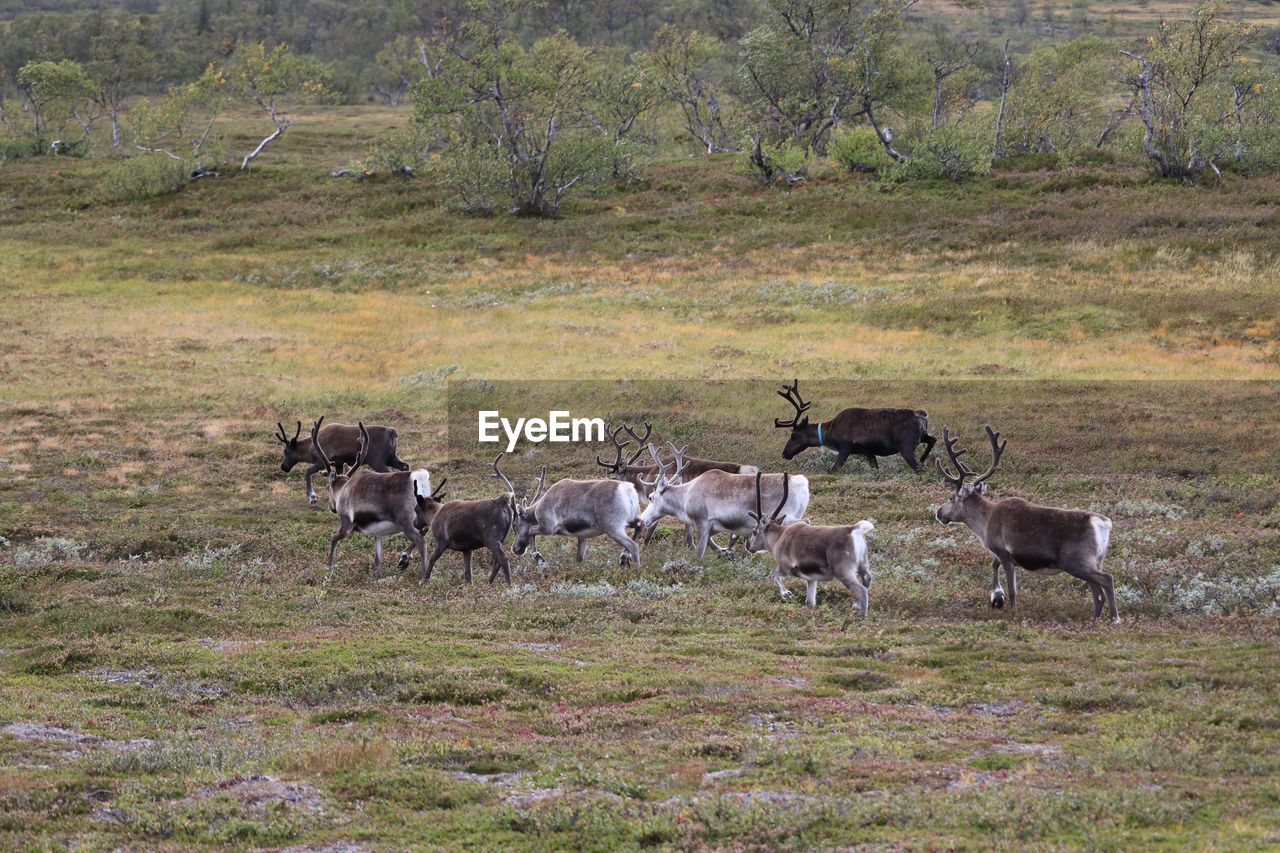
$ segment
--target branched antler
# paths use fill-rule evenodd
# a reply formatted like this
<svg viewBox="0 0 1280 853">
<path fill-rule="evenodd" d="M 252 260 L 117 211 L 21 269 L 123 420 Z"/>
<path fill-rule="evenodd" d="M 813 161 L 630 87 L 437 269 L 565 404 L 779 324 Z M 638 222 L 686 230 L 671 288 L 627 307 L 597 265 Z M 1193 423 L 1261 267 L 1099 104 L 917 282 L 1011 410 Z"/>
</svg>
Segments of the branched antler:
<svg viewBox="0 0 1280 853">
<path fill-rule="evenodd" d="M 796 412 L 793 418 L 787 421 L 775 418 L 775 428 L 792 428 L 798 425 L 802 415 L 809 409 L 811 404 L 803 400 L 798 391 L 798 377 L 790 386 L 786 386 L 776 393 L 785 399 L 795 408 Z"/>
</svg>

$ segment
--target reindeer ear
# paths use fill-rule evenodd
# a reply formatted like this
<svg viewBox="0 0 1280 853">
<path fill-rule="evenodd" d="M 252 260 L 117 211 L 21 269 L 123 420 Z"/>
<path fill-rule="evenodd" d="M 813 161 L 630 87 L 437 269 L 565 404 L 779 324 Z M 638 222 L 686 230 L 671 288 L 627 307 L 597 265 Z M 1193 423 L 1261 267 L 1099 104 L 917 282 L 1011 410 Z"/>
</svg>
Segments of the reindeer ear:
<svg viewBox="0 0 1280 853">
<path fill-rule="evenodd" d="M 798 422 L 797 426 L 802 428 L 808 426 L 810 421 L 808 416 L 806 415 Z"/>
</svg>

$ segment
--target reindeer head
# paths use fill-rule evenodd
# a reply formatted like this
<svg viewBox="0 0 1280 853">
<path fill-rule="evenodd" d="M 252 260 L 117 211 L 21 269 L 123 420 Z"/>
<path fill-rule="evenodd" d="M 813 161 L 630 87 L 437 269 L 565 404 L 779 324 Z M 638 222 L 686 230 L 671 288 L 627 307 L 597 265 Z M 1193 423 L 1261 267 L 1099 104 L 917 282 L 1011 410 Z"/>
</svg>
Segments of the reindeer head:
<svg viewBox="0 0 1280 853">
<path fill-rule="evenodd" d="M 791 434 L 782 454 L 783 458 L 789 460 L 811 445 L 808 428 L 809 424 L 809 419 L 804 413 L 809 409 L 811 404 L 803 400 L 798 392 L 798 378 L 790 385 L 777 392 L 795 408 L 795 415 L 789 420 L 775 419 L 775 428 L 791 428 Z"/>
<path fill-rule="evenodd" d="M 647 448 L 657 467 L 657 473 L 652 481 L 637 477 L 641 489 L 648 492 L 648 503 L 639 520 L 647 527 L 665 515 L 676 514 L 672 503 L 673 497 L 670 492 L 672 486 L 679 485 L 682 481 L 682 474 L 687 465 L 684 454 L 688 447 L 677 449 L 674 444 L 669 442 L 668 446 L 674 455 L 670 469 L 662 461 L 651 443 Z"/>
<path fill-rule="evenodd" d="M 789 475 L 784 473 L 782 498 L 770 517 L 765 517 L 762 510 L 761 473 L 757 471 L 755 480 L 756 492 L 756 512 L 749 513 L 756 523 L 755 528 L 748 540 L 747 545 L 748 551 L 755 553 L 769 550 L 768 533 L 771 527 L 782 525 L 779 516 L 787 501 L 789 493 Z"/>
<path fill-rule="evenodd" d="M 546 465 L 542 467 L 539 479 L 532 497 L 526 500 L 517 500 L 515 496 L 515 488 L 498 467 L 499 455 L 493 464 L 496 476 L 505 484 L 510 496 L 515 537 L 511 551 L 518 556 L 523 555 L 533 544 L 538 533 L 536 511 L 536 506 L 544 488 L 547 474 Z"/>
<path fill-rule="evenodd" d="M 305 455 L 299 447 L 299 437 L 302 425 L 299 419 L 294 437 L 289 438 L 281 422 L 277 423 L 278 431 L 274 436 L 283 446 L 283 459 L 281 465 L 281 470 L 287 473 L 299 462 L 304 460 Z M 317 423 L 317 427 L 323 420 L 323 415 Z"/>
<path fill-rule="evenodd" d="M 329 508 L 336 513 L 338 495 L 360 467 L 364 464 L 370 445 L 369 434 L 362 422 L 358 422 L 360 437 L 360 443 L 355 463 L 351 465 L 343 465 L 341 471 L 334 467 L 319 441 L 319 430 L 323 420 L 323 416 L 313 424 L 311 434 L 312 446 L 320 457 L 327 476 L 329 487 Z"/>
<path fill-rule="evenodd" d="M 448 478 L 444 477 L 438 485 L 432 490 L 430 494 L 425 496 L 415 491 L 414 495 L 416 504 L 415 516 L 415 525 L 420 531 L 428 527 L 443 504 L 444 488 Z"/>
<path fill-rule="evenodd" d="M 981 496 L 986 492 L 985 483 L 997 470 L 1007 442 L 1000 439 L 1000 434 L 987 425 L 986 432 L 992 447 L 993 459 L 987 471 L 979 475 L 958 459 L 967 451 L 956 449 L 957 439 L 952 439 L 949 434 L 949 427 L 944 427 L 944 446 L 957 474 L 950 473 L 939 459 L 935 459 L 935 464 L 947 483 L 954 488 L 953 496 L 936 510 L 935 517 L 944 524 L 965 522 L 973 506 L 982 501 Z M 970 477 L 976 478 L 967 483 Z"/>
</svg>

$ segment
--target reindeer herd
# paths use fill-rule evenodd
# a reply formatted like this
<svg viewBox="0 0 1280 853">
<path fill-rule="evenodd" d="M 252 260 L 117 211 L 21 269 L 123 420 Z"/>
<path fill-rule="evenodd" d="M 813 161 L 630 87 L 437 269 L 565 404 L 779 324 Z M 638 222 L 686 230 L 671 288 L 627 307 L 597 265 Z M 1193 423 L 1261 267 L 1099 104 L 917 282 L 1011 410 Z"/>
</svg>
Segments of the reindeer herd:
<svg viewBox="0 0 1280 853">
<path fill-rule="evenodd" d="M 417 551 L 420 584 L 429 580 L 435 564 L 447 550 L 462 553 L 465 579 L 470 584 L 472 553 L 486 549 L 493 557 L 492 584 L 500 571 L 510 584 L 510 562 L 504 545 L 514 529 L 511 553 L 547 564 L 535 545 L 539 535 L 576 538 L 576 560 L 583 561 L 589 539 L 605 536 L 621 547 L 620 562 L 638 564 L 660 521 L 668 517 L 685 526 L 685 542 L 701 559 L 709 546 L 722 556 L 730 556 L 741 538 L 750 553 L 769 553 L 776 564 L 771 577 L 783 599 L 792 598 L 782 578 L 795 577 L 806 582 L 806 605 L 815 607 L 818 582 L 836 580 L 850 591 L 858 616 L 866 617 L 871 579 L 867 534 L 875 528 L 869 520 L 834 526 L 814 524 L 806 515 L 810 497 L 808 478 L 796 473 L 765 473 L 753 465 L 696 458 L 669 442 L 660 450 L 648 422 L 642 435 L 625 423 L 607 432 L 614 459 L 595 458 L 604 477 L 560 480 L 547 487 L 545 465 L 530 495 L 524 497 L 501 470 L 502 453 L 490 464 L 502 493 L 488 499 L 444 501 L 444 480 L 433 490 L 428 470 L 413 470 L 397 456 L 397 431 L 383 426 L 324 424 L 322 416 L 304 438 L 300 420 L 292 438 L 279 423 L 276 438 L 283 446 L 283 472 L 303 462 L 308 502 L 317 502 L 311 478 L 322 471 L 328 481 L 328 502 L 339 523 L 329 547 L 328 566 L 333 570 L 338 543 L 355 531 L 375 537 L 374 573 L 381 571 L 384 538 L 401 533 L 411 545 L 400 557 L 400 569 L 408 569 Z M 966 525 L 994 558 L 990 603 L 995 608 L 1017 605 L 1017 567 L 1038 574 L 1066 573 L 1084 582 L 1092 593 L 1095 619 L 1105 610 L 1118 622 L 1112 576 L 1103 570 L 1112 521 L 1097 513 L 1040 506 L 1018 498 L 994 500 L 986 496 L 986 483 L 999 468 L 1007 443 L 988 425 L 992 461 L 981 475 L 967 466 L 948 428 L 942 440 L 951 468 L 935 457 L 935 466 L 953 492 L 933 513 L 940 523 Z M 796 410 L 789 420 L 775 419 L 775 428 L 791 430 L 782 457 L 789 460 L 811 446 L 836 453 L 831 472 L 839 470 L 850 455 L 861 455 L 877 468 L 876 456 L 900 455 L 917 473 L 935 445 L 923 409 L 848 408 L 822 423 L 812 423 L 795 381 L 778 392 Z M 728 534 L 724 547 L 714 540 L 717 534 Z M 426 534 L 434 545 L 427 556 Z"/>
</svg>

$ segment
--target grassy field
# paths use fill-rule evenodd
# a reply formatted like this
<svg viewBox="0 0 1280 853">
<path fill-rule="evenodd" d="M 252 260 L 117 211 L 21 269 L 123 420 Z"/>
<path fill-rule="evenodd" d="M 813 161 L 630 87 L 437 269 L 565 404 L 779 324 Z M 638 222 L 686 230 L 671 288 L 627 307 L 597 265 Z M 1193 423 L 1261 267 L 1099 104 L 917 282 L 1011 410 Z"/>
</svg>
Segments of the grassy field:
<svg viewBox="0 0 1280 853">
<path fill-rule="evenodd" d="M 1280 546 L 1278 181 L 1259 179 L 1206 189 L 1154 183 L 1140 167 L 1088 164 L 1064 175 L 1026 162 L 973 183 L 887 187 L 828 169 L 792 193 L 754 189 L 719 159 L 656 163 L 642 184 L 571 202 L 559 222 L 449 215 L 426 181 L 328 179 L 404 113 L 340 107 L 304 115 L 254 175 L 201 180 L 176 196 L 139 204 L 105 203 L 95 187 L 105 162 L 34 159 L 0 165 L 0 419 L 0 847 L 177 848 L 218 845 L 377 850 L 410 846 L 631 847 L 1253 847 L 1280 844 L 1280 642 Z M 491 496 L 496 486 L 448 413 L 450 379 L 571 380 L 584 407 L 653 420 L 663 436 L 782 470 L 777 383 L 798 375 L 822 417 L 847 404 L 892 403 L 927 407 L 935 433 L 948 422 L 982 460 L 981 425 L 989 420 L 1011 438 L 995 494 L 1098 509 L 1116 521 L 1111 558 L 1123 624 L 1093 625 L 1085 591 L 1062 576 L 1024 579 L 1017 613 L 987 607 L 988 561 L 969 533 L 931 521 L 944 485 L 891 460 L 829 476 L 812 450 L 785 466 L 811 478 L 815 521 L 875 520 L 870 619 L 854 623 L 845 591 L 824 586 L 815 612 L 776 599 L 765 558 L 695 560 L 666 526 L 637 567 L 618 568 L 615 549 L 595 543 L 581 566 L 565 543 L 547 543 L 548 568 L 517 560 L 511 587 L 463 584 L 457 555 L 444 558 L 429 585 L 369 575 L 370 540 L 347 539 L 332 575 L 323 566 L 333 516 L 304 502 L 300 473 L 281 475 L 273 424 L 318 416 L 395 424 L 404 458 L 450 477 L 451 497 Z M 524 484 L 546 462 L 555 476 L 587 475 L 593 450 L 517 454 L 507 467 Z M 556 385 L 494 385 L 542 400 Z"/>
</svg>

